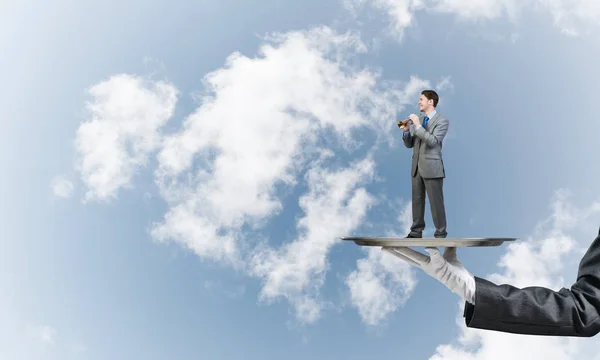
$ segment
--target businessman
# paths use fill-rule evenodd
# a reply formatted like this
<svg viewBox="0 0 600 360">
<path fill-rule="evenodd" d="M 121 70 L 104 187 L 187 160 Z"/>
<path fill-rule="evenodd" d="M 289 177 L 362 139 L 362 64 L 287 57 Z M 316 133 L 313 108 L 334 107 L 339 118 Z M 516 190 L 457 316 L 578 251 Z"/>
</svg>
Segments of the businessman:
<svg viewBox="0 0 600 360">
<path fill-rule="evenodd" d="M 409 117 L 413 126 L 408 125 L 404 127 L 403 140 L 406 147 L 413 149 L 411 170 L 412 188 L 412 216 L 413 220 L 408 238 L 422 238 L 422 234 L 425 228 L 425 196 L 428 196 L 435 230 L 434 237 L 444 239 L 447 235 L 447 229 L 445 208 L 443 192 L 443 183 L 445 176 L 445 170 L 442 155 L 442 143 L 450 125 L 448 119 L 436 110 L 439 99 L 438 94 L 432 90 L 423 90 L 418 103 L 420 111 L 423 115 L 418 116 L 412 113 Z"/>
<path fill-rule="evenodd" d="M 580 262 L 576 281 L 569 289 L 563 288 L 558 291 L 538 286 L 518 288 L 508 284 L 498 285 L 486 280 L 472 275 L 457 259 L 456 248 L 448 247 L 442 255 L 437 248 L 425 248 L 430 257 L 409 248 L 382 248 L 389 252 L 415 266 L 420 268 L 429 275 L 436 279 L 465 300 L 464 316 L 467 327 L 518 334 L 581 337 L 592 337 L 600 332 L 600 230 Z"/>
</svg>

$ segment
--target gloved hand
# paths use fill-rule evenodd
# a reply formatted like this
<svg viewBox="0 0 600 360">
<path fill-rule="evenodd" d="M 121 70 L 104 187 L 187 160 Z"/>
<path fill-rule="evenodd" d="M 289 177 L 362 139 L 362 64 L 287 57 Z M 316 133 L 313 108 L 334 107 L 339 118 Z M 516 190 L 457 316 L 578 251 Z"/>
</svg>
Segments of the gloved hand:
<svg viewBox="0 0 600 360">
<path fill-rule="evenodd" d="M 466 301 L 475 305 L 475 294 L 476 286 L 474 277 L 462 264 L 456 257 L 456 247 L 446 247 L 443 257 L 437 248 L 431 247 L 424 248 L 431 256 L 427 256 L 419 252 L 407 247 L 383 247 L 382 250 L 390 253 L 421 269 L 426 273 L 439 281 L 456 294 L 460 296 Z"/>
</svg>

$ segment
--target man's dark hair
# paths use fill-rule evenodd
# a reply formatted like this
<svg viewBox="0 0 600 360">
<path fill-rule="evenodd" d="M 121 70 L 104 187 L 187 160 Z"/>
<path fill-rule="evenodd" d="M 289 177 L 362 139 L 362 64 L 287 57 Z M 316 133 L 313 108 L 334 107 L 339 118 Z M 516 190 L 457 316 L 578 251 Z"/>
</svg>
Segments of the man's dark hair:
<svg viewBox="0 0 600 360">
<path fill-rule="evenodd" d="M 423 90 L 421 94 L 425 96 L 428 100 L 433 100 L 433 106 L 436 107 L 439 101 L 439 97 L 437 93 L 433 90 Z"/>
</svg>

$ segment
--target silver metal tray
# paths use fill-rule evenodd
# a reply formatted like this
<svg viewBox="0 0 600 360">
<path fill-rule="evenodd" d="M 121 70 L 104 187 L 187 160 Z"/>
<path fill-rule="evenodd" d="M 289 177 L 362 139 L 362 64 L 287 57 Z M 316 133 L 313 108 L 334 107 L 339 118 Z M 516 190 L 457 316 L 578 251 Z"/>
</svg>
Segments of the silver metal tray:
<svg viewBox="0 0 600 360">
<path fill-rule="evenodd" d="M 518 238 L 415 238 L 393 237 L 341 237 L 341 240 L 348 241 L 354 241 L 357 245 L 366 246 L 399 247 L 415 246 L 424 247 L 470 247 L 493 246 L 497 246 L 501 245 L 506 241 L 513 241 Z"/>
</svg>

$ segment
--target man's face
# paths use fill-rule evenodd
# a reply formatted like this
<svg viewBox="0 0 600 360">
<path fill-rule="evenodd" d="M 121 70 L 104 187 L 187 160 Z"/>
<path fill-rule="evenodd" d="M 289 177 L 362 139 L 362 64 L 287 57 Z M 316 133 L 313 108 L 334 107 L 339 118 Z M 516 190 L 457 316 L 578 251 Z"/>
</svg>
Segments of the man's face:
<svg viewBox="0 0 600 360">
<path fill-rule="evenodd" d="M 426 98 L 425 95 L 421 95 L 418 103 L 420 111 L 424 111 L 429 109 L 429 108 L 433 106 L 433 101 Z"/>
</svg>

